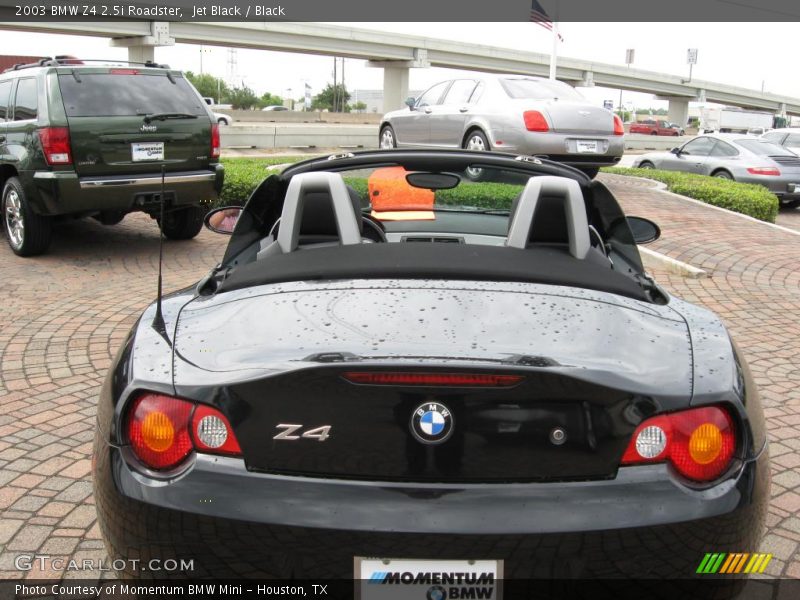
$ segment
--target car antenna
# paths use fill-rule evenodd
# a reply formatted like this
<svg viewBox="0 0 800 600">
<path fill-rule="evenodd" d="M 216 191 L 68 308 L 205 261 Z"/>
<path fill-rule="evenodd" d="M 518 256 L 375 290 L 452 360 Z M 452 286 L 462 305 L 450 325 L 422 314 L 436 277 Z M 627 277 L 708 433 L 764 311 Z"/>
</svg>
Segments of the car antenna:
<svg viewBox="0 0 800 600">
<path fill-rule="evenodd" d="M 162 275 L 163 253 L 163 243 L 164 235 L 163 231 L 164 223 L 165 191 L 165 164 L 161 165 L 160 210 L 160 215 L 158 220 L 159 226 L 159 250 L 158 273 L 156 308 L 156 312 L 151 326 L 167 343 L 171 347 L 172 345 L 167 332 L 162 310 Z"/>
</svg>

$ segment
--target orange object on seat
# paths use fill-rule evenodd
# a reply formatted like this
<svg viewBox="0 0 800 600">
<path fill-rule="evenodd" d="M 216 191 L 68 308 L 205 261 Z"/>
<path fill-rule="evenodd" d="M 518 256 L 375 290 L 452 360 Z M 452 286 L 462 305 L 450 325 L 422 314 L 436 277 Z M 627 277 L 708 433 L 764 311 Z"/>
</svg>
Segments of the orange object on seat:
<svg viewBox="0 0 800 600">
<path fill-rule="evenodd" d="M 371 174 L 368 180 L 368 190 L 374 216 L 379 219 L 383 218 L 381 213 L 386 213 L 386 220 L 430 220 L 435 219 L 433 211 L 435 193 L 431 190 L 413 187 L 405 179 L 407 172 L 403 167 L 387 167 L 377 169 Z M 408 212 L 407 218 L 401 213 Z"/>
</svg>

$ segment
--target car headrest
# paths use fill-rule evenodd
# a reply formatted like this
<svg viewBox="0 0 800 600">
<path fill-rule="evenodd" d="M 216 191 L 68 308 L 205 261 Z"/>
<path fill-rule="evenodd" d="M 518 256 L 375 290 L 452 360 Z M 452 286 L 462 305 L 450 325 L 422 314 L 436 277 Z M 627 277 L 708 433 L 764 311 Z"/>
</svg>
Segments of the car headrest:
<svg viewBox="0 0 800 600">
<path fill-rule="evenodd" d="M 322 191 L 309 191 L 304 194 L 304 198 L 299 235 L 304 236 L 339 236 L 330 192 Z M 363 232 L 363 224 L 360 195 L 351 187 L 346 186 L 360 233 Z"/>
<path fill-rule="evenodd" d="M 506 246 L 524 248 L 537 243 L 569 243 L 569 252 L 576 258 L 585 259 L 590 247 L 590 239 L 585 206 L 579 184 L 572 179 L 552 176 L 542 176 L 529 179 L 524 190 L 512 203 Z"/>
<path fill-rule="evenodd" d="M 288 183 L 280 220 L 281 224 L 277 234 L 277 245 L 280 253 L 289 253 L 297 250 L 306 205 L 312 207 L 308 217 L 310 227 L 322 227 L 323 216 L 327 216 L 329 225 L 325 225 L 324 229 L 337 235 L 342 245 L 360 244 L 362 240 L 360 226 L 362 225 L 360 203 L 356 201 L 357 195 L 351 194 L 339 173 L 323 172 L 310 172 L 294 175 Z M 325 215 L 325 208 L 318 208 L 326 205 L 330 211 Z"/>
</svg>

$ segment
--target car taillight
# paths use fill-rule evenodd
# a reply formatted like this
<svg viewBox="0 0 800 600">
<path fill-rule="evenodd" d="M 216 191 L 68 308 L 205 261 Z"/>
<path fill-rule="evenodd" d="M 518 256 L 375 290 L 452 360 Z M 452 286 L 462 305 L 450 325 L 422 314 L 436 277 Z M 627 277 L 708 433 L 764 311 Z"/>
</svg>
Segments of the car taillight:
<svg viewBox="0 0 800 600">
<path fill-rule="evenodd" d="M 442 373 L 404 372 L 347 372 L 342 376 L 351 383 L 375 385 L 428 386 L 477 387 L 509 387 L 517 384 L 523 380 L 523 376 L 496 374 Z"/>
<path fill-rule="evenodd" d="M 613 133 L 615 136 L 620 135 L 624 135 L 624 128 L 622 120 L 619 115 L 613 114 Z"/>
<path fill-rule="evenodd" d="M 110 69 L 109 73 L 113 75 L 138 75 L 140 71 L 136 69 L 118 68 L 113 68 L 115 69 Z"/>
<path fill-rule="evenodd" d="M 134 401 L 128 414 L 127 425 L 127 436 L 134 454 L 145 465 L 155 470 L 168 470 L 176 467 L 185 461 L 192 451 L 232 455 L 241 455 L 241 450 L 226 416 L 215 409 L 204 405 L 195 406 L 192 402 L 161 394 L 145 393 Z"/>
<path fill-rule="evenodd" d="M 525 126 L 528 131 L 545 132 L 549 131 L 549 126 L 544 116 L 541 112 L 534 110 L 530 110 L 523 113 L 523 117 Z"/>
<path fill-rule="evenodd" d="M 770 167 L 754 167 L 750 168 L 747 168 L 747 172 L 751 174 L 757 175 L 774 176 L 780 176 L 780 171 L 778 168 Z"/>
<path fill-rule="evenodd" d="M 241 455 L 241 450 L 239 444 L 227 419 L 222 413 L 215 409 L 204 405 L 199 405 L 194 411 L 191 430 L 194 443 L 197 450 L 202 452 L 232 455 Z"/>
<path fill-rule="evenodd" d="M 219 123 L 214 123 L 211 127 L 211 158 L 219 158 L 221 154 L 221 147 L 219 127 Z"/>
<path fill-rule="evenodd" d="M 50 166 L 59 165 L 67 165 L 72 164 L 71 148 L 70 141 L 69 128 L 65 127 L 49 127 L 40 129 L 39 128 L 38 133 L 46 161 Z"/>
<path fill-rule="evenodd" d="M 622 465 L 665 462 L 671 463 L 678 472 L 688 479 L 700 482 L 712 481 L 724 473 L 730 466 L 736 449 L 736 436 L 733 421 L 727 411 L 717 406 L 711 406 L 651 417 L 638 426 L 622 458 Z"/>
</svg>

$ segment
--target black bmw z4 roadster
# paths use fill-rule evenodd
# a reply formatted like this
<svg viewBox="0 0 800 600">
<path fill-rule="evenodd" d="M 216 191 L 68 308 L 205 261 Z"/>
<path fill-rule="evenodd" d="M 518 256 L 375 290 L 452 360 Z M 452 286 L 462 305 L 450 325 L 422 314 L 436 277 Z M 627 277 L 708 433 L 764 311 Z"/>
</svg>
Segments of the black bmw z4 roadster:
<svg viewBox="0 0 800 600">
<path fill-rule="evenodd" d="M 212 210 L 205 225 L 231 237 L 223 258 L 196 286 L 166 295 L 145 309 L 114 360 L 99 400 L 94 470 L 97 510 L 111 557 L 192 559 L 195 577 L 404 579 L 407 573 L 469 573 L 473 567 L 497 579 L 596 578 L 693 579 L 706 553 L 757 553 L 769 494 L 769 469 L 764 418 L 757 391 L 744 359 L 717 315 L 667 294 L 645 271 L 636 245 L 659 237 L 656 224 L 625 215 L 608 188 L 570 167 L 535 158 L 465 151 L 384 150 L 306 160 L 266 178 L 243 206 Z"/>
</svg>

